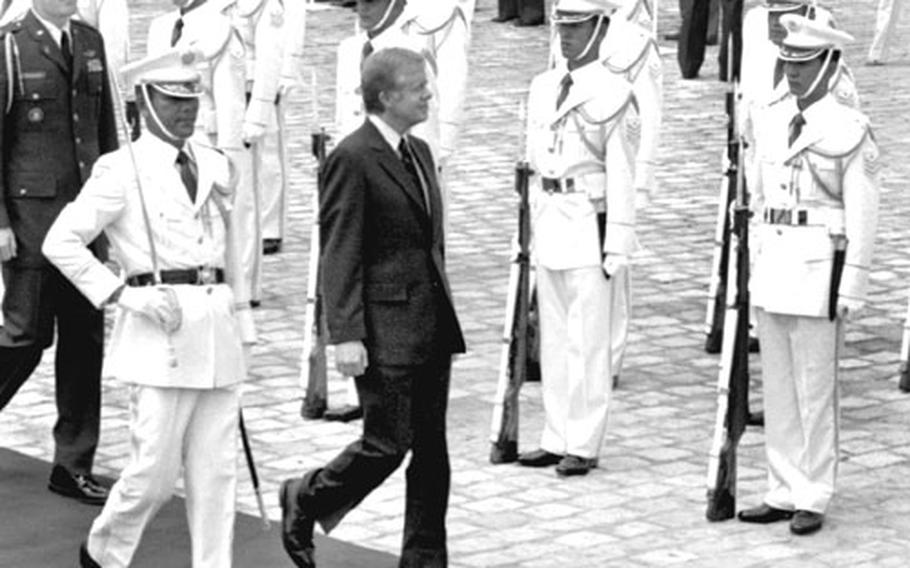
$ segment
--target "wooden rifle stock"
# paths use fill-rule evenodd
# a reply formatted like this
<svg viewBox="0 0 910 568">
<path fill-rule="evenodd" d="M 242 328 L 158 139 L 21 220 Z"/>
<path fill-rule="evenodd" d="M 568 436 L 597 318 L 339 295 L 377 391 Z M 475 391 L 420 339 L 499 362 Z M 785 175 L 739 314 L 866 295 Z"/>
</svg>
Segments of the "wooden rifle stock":
<svg viewBox="0 0 910 568">
<path fill-rule="evenodd" d="M 496 464 L 516 462 L 518 454 L 519 394 L 522 385 L 527 378 L 528 344 L 528 322 L 530 299 L 530 210 L 528 191 L 530 168 L 527 162 L 520 161 L 515 168 L 515 189 L 519 195 L 518 230 L 517 235 L 518 251 L 511 261 L 499 373 L 492 422 L 490 462 Z"/>
<path fill-rule="evenodd" d="M 304 334 L 301 367 L 299 381 L 306 391 L 300 414 L 306 419 L 316 419 L 322 417 L 327 408 L 327 378 L 326 337 L 321 293 L 319 291 L 320 225 L 319 220 L 318 191 L 313 203 L 314 216 L 311 229 L 310 252 L 308 262 L 306 308 L 304 322 Z M 311 134 L 312 153 L 318 163 L 317 189 L 321 189 L 323 182 L 323 165 L 325 160 L 328 137 L 324 128 Z"/>
<path fill-rule="evenodd" d="M 727 302 L 723 325 L 721 358 L 717 389 L 717 410 L 714 435 L 709 457 L 706 518 L 712 522 L 732 518 L 735 514 L 736 482 L 737 470 L 736 455 L 738 444 L 748 420 L 749 356 L 749 261 L 748 234 L 749 214 L 748 201 L 744 184 L 741 146 L 736 135 L 737 144 L 736 155 L 737 161 L 732 164 L 735 172 L 735 204 L 729 238 L 726 296 Z"/>
</svg>

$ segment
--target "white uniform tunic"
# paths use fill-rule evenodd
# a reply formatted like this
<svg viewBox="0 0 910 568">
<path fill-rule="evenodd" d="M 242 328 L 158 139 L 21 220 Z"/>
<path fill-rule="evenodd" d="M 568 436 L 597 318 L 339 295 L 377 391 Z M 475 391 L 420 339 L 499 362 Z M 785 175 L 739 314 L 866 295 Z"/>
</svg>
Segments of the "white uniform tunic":
<svg viewBox="0 0 910 568">
<path fill-rule="evenodd" d="M 238 384 L 247 378 L 242 345 L 256 341 L 245 281 L 239 275 L 236 228 L 230 221 L 229 184 L 231 169 L 225 156 L 209 148 L 189 143 L 185 147 L 198 168 L 198 189 L 195 203 L 191 202 L 175 165 L 178 149 L 146 133 L 134 145 L 138 177 L 128 147 L 99 157 L 91 177 L 75 200 L 64 209 L 48 233 L 42 251 L 94 305 L 100 306 L 122 282 L 90 254 L 85 245 L 104 230 L 110 242 L 114 256 L 128 276 L 152 272 L 152 257 L 139 191 L 144 196 L 160 270 L 207 267 L 224 269 L 226 284 L 172 285 L 182 310 L 182 326 L 171 335 L 143 315 L 123 310 L 118 311 L 105 362 L 105 374 L 130 384 L 130 461 L 115 484 L 100 516 L 94 521 L 87 543 L 89 554 L 104 567 L 128 567 L 144 528 L 161 506 L 170 499 L 182 468 L 185 482 L 194 567 L 226 568 L 231 562 L 236 476 L 235 466 L 239 397 Z"/>
<path fill-rule="evenodd" d="M 779 509 L 799 509 L 824 513 L 834 492 L 837 461 L 837 357 L 840 322 L 829 320 L 829 296 L 835 235 L 847 237 L 846 260 L 838 292 L 840 298 L 857 308 L 865 301 L 873 243 L 877 225 L 879 193 L 877 151 L 865 117 L 828 95 L 803 111 L 806 124 L 792 146 L 788 147 L 788 125 L 798 109 L 792 95 L 769 107 L 755 122 L 758 164 L 752 203 L 758 223 L 750 288 L 752 301 L 757 309 L 762 365 L 766 444 L 770 486 L 764 502 Z"/>
<path fill-rule="evenodd" d="M 572 71 L 573 83 L 563 104 L 557 110 L 556 101 L 566 69 L 562 66 L 539 75 L 531 83 L 528 107 L 528 159 L 534 174 L 531 181 L 531 217 L 540 309 L 542 388 L 546 419 L 540 446 L 549 452 L 591 458 L 598 456 L 606 425 L 611 387 L 610 335 L 613 283 L 605 278 L 601 265 L 603 254 L 628 256 L 637 250 L 633 180 L 633 151 L 623 126 L 632 103 L 631 85 L 606 69 L 599 61 Z M 598 234 L 597 212 L 606 211 L 605 236 L 602 247 Z"/>
<path fill-rule="evenodd" d="M 183 15 L 184 27 L 176 47 L 200 50 L 204 58 L 197 66 L 202 76 L 204 95 L 201 100 L 196 138 L 206 143 L 214 145 L 226 153 L 237 168 L 239 177 L 234 202 L 236 222 L 241 233 L 243 272 L 249 283 L 252 300 L 259 300 L 261 295 L 262 250 L 259 214 L 259 198 L 253 176 L 252 152 L 244 147 L 242 135 L 243 118 L 246 111 L 246 66 L 243 42 L 232 20 L 231 9 L 218 10 L 217 5 L 211 1 Z M 172 11 L 153 19 L 148 29 L 147 55 L 159 54 L 169 49 L 173 29 L 180 11 Z"/>
</svg>

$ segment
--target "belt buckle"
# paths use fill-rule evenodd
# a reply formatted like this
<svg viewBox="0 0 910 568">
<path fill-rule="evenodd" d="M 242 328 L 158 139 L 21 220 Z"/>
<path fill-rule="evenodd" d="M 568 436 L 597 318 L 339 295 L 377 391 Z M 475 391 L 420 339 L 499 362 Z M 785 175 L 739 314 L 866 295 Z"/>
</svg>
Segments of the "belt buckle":
<svg viewBox="0 0 910 568">
<path fill-rule="evenodd" d="M 202 266 L 197 271 L 197 281 L 196 283 L 201 285 L 214 283 L 215 277 L 214 270 L 209 266 Z"/>
</svg>

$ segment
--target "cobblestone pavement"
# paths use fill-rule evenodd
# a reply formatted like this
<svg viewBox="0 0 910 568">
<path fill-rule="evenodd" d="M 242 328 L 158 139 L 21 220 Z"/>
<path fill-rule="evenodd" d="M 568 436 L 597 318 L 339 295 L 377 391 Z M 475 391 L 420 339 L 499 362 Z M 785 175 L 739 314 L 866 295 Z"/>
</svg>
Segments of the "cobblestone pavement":
<svg viewBox="0 0 910 568">
<path fill-rule="evenodd" d="M 715 48 L 710 48 L 701 80 L 680 81 L 675 61 L 675 46 L 665 43 L 665 122 L 660 180 L 663 194 L 639 217 L 645 252 L 634 261 L 634 311 L 629 350 L 598 469 L 584 478 L 558 479 L 552 472 L 489 464 L 489 426 L 498 362 L 510 240 L 515 222 L 515 197 L 510 188 L 518 138 L 517 105 L 532 75 L 545 67 L 546 31 L 490 23 L 496 2 L 481 0 L 477 12 L 463 143 L 453 165 L 449 245 L 450 277 L 471 350 L 455 363 L 449 420 L 454 477 L 448 526 L 452 566 L 587 567 L 683 566 L 868 567 L 906 566 L 910 555 L 910 397 L 897 391 L 898 355 L 910 267 L 905 242 L 910 204 L 904 193 L 910 180 L 910 58 L 906 17 L 890 65 L 872 68 L 861 65 L 872 34 L 875 0 L 832 2 L 843 26 L 858 38 L 846 52 L 884 153 L 885 188 L 869 311 L 848 330 L 841 385 L 841 449 L 838 491 L 823 530 L 812 537 L 793 538 L 785 525 L 751 526 L 734 521 L 713 524 L 704 521 L 706 461 L 714 417 L 718 358 L 703 352 L 703 325 L 724 127 L 722 86 L 716 80 Z M 352 13 L 320 4 L 310 14 L 307 62 L 317 87 L 304 89 L 293 98 L 289 120 L 292 133 L 291 228 L 283 254 L 267 257 L 265 296 L 256 316 L 261 334 L 245 399 L 245 410 L 272 519 L 280 517 L 275 493 L 280 480 L 325 462 L 356 436 L 360 426 L 301 420 L 298 377 L 314 179 L 308 134 L 315 125 L 331 122 L 335 43 L 354 28 Z M 54 418 L 51 351 L 39 370 L 0 417 L 0 444 L 48 460 L 52 454 L 50 431 Z M 392 553 L 399 550 L 403 508 L 403 471 L 399 471 L 346 518 L 332 536 Z M 128 444 L 125 388 L 107 381 L 97 473 L 116 476 L 125 463 Z M 762 431 L 749 429 L 741 442 L 739 507 L 759 503 L 765 487 Z M 522 449 L 535 448 L 542 416 L 538 384 L 529 384 L 522 392 Z M 146 18 L 167 5 L 163 0 L 134 1 L 133 37 L 143 38 Z M 675 2 L 663 1 L 661 9 L 661 34 L 678 25 Z M 241 509 L 254 514 L 255 502 L 245 472 L 240 484 Z M 336 405 L 343 400 L 343 382 L 333 381 L 329 392 Z M 753 360 L 753 377 L 761 377 L 757 358 Z"/>
</svg>

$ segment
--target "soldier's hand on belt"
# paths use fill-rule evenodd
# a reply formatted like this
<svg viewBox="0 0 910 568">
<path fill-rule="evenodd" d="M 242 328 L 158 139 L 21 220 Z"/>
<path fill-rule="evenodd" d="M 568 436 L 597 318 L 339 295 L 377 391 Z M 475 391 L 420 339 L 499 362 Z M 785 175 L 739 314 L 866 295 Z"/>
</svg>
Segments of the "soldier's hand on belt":
<svg viewBox="0 0 910 568">
<path fill-rule="evenodd" d="M 350 341 L 335 345 L 335 353 L 336 367 L 341 375 L 355 377 L 363 375 L 369 363 L 367 351 L 365 347 L 361 341 Z"/>
<path fill-rule="evenodd" d="M 182 315 L 179 304 L 174 301 L 167 293 L 167 289 L 155 287 L 136 287 L 126 286 L 122 291 L 117 299 L 117 305 L 121 307 L 146 317 L 159 325 L 168 333 L 173 333 L 180 328 L 182 321 Z"/>
<path fill-rule="evenodd" d="M 620 254 L 610 254 L 608 253 L 604 259 L 602 265 L 604 272 L 609 276 L 613 276 L 622 268 L 628 266 L 629 263 L 628 256 Z"/>
<path fill-rule="evenodd" d="M 840 297 L 837 302 L 837 313 L 840 318 L 845 321 L 853 321 L 857 319 L 863 310 L 864 306 L 864 302 L 852 299 Z"/>
<path fill-rule="evenodd" d="M 9 227 L 0 228 L 0 261 L 7 261 L 17 256 L 17 246 L 14 232 Z"/>
</svg>

